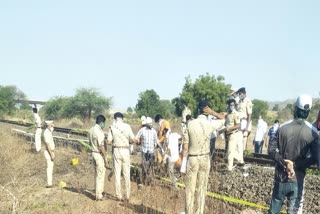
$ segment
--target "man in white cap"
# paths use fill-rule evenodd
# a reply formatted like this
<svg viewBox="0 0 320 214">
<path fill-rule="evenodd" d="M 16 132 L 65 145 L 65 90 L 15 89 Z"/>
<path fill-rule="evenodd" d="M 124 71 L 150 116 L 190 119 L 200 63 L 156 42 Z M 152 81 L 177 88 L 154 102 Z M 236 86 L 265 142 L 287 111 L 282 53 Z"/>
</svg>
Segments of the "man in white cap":
<svg viewBox="0 0 320 214">
<path fill-rule="evenodd" d="M 90 144 L 92 147 L 92 156 L 94 160 L 95 164 L 95 196 L 97 201 L 103 200 L 104 183 L 105 177 L 105 169 L 107 162 L 107 158 L 105 149 L 104 144 L 105 136 L 103 130 L 105 128 L 105 124 L 106 118 L 102 115 L 98 115 L 96 118 L 96 122 L 95 126 L 92 127 L 89 132 L 89 140 Z"/>
<path fill-rule="evenodd" d="M 152 126 L 152 119 L 149 117 L 147 117 L 145 126 L 139 130 L 136 136 L 136 140 L 142 144 L 142 149 L 141 147 L 142 153 L 142 175 L 141 182 L 142 180 L 146 184 L 148 181 L 149 176 L 153 176 L 149 174 L 150 170 L 147 170 L 149 166 L 154 164 L 155 156 L 154 151 L 158 141 L 157 133 L 155 129 Z M 140 186 L 141 188 L 141 184 L 137 184 Z"/>
<path fill-rule="evenodd" d="M 41 123 L 41 119 L 38 113 L 38 108 L 37 110 L 36 104 L 33 109 L 32 107 L 33 113 L 35 124 L 35 149 L 37 153 L 40 152 L 41 148 L 41 136 L 42 132 Z"/>
<path fill-rule="evenodd" d="M 52 133 L 54 129 L 54 126 L 53 121 L 45 121 L 46 127 L 46 128 L 43 135 L 44 135 L 44 139 L 46 146 L 46 150 L 45 148 L 44 154 L 47 164 L 47 188 L 52 188 L 53 172 L 54 162 L 55 156 L 54 149 L 55 151 L 55 146 Z"/>
<path fill-rule="evenodd" d="M 123 114 L 117 111 L 114 115 L 115 122 L 110 127 L 108 134 L 108 140 L 109 144 L 112 144 L 113 152 L 113 169 L 115 177 L 115 186 L 116 196 L 119 201 L 122 201 L 121 182 L 121 172 L 122 172 L 125 184 L 126 190 L 126 195 L 125 202 L 128 203 L 130 196 L 131 187 L 130 182 L 130 158 L 129 143 L 135 143 L 135 137 L 130 126 L 123 122 Z"/>
<path fill-rule="evenodd" d="M 294 119 L 286 122 L 278 129 L 276 136 L 269 146 L 268 151 L 269 155 L 276 161 L 275 171 L 274 184 L 271 202 L 268 214 L 279 213 L 285 198 L 287 198 L 288 209 L 287 213 L 295 213 L 299 212 L 302 213 L 303 192 L 304 179 L 306 172 L 306 168 L 314 164 L 320 165 L 319 162 L 320 147 L 319 136 L 316 129 L 308 122 L 306 120 L 312 106 L 312 98 L 308 95 L 300 95 L 295 102 L 294 113 Z"/>
</svg>

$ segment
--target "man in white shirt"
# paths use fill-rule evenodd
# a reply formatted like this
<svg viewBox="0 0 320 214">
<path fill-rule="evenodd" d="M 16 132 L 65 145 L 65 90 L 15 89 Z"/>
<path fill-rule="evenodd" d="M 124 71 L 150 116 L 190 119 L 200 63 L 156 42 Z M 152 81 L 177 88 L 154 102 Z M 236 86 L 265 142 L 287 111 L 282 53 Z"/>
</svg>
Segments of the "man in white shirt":
<svg viewBox="0 0 320 214">
<path fill-rule="evenodd" d="M 266 138 L 267 130 L 268 127 L 266 122 L 263 120 L 261 115 L 260 114 L 258 121 L 257 126 L 253 143 L 254 143 L 254 153 L 261 154 L 262 154 L 262 150 L 265 139 Z"/>
<path fill-rule="evenodd" d="M 37 153 L 40 152 L 41 148 L 41 136 L 42 132 L 41 123 L 41 119 L 38 113 L 38 110 L 36 106 L 33 109 L 33 113 L 35 124 L 35 149 Z"/>
<path fill-rule="evenodd" d="M 179 157 L 179 142 L 182 138 L 180 134 L 176 133 L 171 133 L 170 130 L 166 129 L 164 131 L 167 137 L 168 141 L 168 145 L 166 153 L 167 153 L 168 157 L 168 171 L 174 188 L 177 188 L 176 180 L 177 180 L 174 173 L 175 163 L 178 161 Z"/>
</svg>

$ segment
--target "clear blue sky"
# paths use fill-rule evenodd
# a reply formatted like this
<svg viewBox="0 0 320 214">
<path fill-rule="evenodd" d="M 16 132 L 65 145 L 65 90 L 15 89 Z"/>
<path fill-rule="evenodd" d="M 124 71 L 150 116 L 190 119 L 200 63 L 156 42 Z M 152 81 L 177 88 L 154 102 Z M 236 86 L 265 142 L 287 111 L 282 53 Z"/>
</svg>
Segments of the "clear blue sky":
<svg viewBox="0 0 320 214">
<path fill-rule="evenodd" d="M 46 100 L 54 96 L 62 95 L 69 96 L 74 94 L 76 87 L 97 87 L 105 96 L 113 97 L 113 107 L 125 109 L 136 105 L 139 93 L 148 89 L 153 89 L 159 94 L 161 99 L 171 99 L 179 95 L 185 82 L 185 77 L 190 75 L 194 81 L 199 75 L 207 73 L 225 76 L 225 82 L 237 87 L 246 86 L 248 97 L 271 101 L 294 98 L 301 93 L 307 93 L 315 97 L 319 97 L 320 61 L 320 0 L 270 0 L 266 1 L 248 0 L 209 0 L 205 1 L 169 0 L 154 1 L 146 0 L 109 1 L 81 0 L 29 1 L 1 0 L 0 5 L 0 85 L 15 85 L 28 95 L 30 99 Z"/>
</svg>

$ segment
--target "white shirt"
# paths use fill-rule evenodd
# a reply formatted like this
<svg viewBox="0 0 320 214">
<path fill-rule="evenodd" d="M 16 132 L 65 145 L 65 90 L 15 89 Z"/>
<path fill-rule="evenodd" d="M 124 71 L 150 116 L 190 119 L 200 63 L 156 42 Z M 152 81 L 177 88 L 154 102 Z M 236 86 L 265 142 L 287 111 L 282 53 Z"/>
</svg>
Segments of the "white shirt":
<svg viewBox="0 0 320 214">
<path fill-rule="evenodd" d="M 169 161 L 172 162 L 176 162 L 179 158 L 179 140 L 181 137 L 182 136 L 176 133 L 172 133 L 169 135 L 168 142 L 168 147 L 170 150 L 169 157 Z"/>
<path fill-rule="evenodd" d="M 259 119 L 258 122 L 255 134 L 254 141 L 260 141 L 264 140 L 265 137 L 267 132 L 267 124 L 263 119 Z"/>
<path fill-rule="evenodd" d="M 41 126 L 41 119 L 38 113 L 34 113 L 34 115 L 33 113 L 34 117 L 36 128 L 40 128 Z"/>
</svg>

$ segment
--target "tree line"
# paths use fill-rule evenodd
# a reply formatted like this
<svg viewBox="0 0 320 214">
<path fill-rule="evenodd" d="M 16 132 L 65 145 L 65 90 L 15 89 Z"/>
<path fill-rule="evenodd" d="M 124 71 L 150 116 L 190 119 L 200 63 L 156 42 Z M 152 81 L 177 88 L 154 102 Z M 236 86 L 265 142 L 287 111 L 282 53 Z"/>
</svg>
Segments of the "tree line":
<svg viewBox="0 0 320 214">
<path fill-rule="evenodd" d="M 226 100 L 230 97 L 231 84 L 226 83 L 224 76 L 215 76 L 207 73 L 204 75 L 200 75 L 194 82 L 189 75 L 185 79 L 185 83 L 179 96 L 170 100 L 162 100 L 155 90 L 149 89 L 140 93 L 135 107 L 128 107 L 127 112 L 138 117 L 145 115 L 153 117 L 157 114 L 161 114 L 164 118 L 180 117 L 185 106 L 191 109 L 194 117 L 198 114 L 197 109 L 197 104 L 202 100 L 208 100 L 211 106 L 215 111 L 222 112 L 226 111 Z M 85 120 L 89 120 L 93 117 L 99 114 L 107 114 L 112 106 L 112 97 L 105 97 L 97 88 L 80 88 L 76 90 L 75 95 L 70 97 L 62 96 L 53 97 L 42 107 L 40 113 L 44 115 L 44 118 L 48 119 L 79 118 Z M 30 109 L 28 103 L 15 104 L 17 100 L 24 100 L 28 97 L 15 86 L 0 86 L 0 116 L 7 115 L 13 115 L 16 111 Z M 253 99 L 253 120 L 257 119 L 260 115 L 267 120 L 270 125 L 274 119 L 279 119 L 283 121 L 292 118 L 293 104 L 288 104 L 283 110 L 276 106 L 271 110 L 276 113 L 270 114 L 268 103 L 269 102 L 257 99 Z M 314 120 L 320 107 L 320 103 L 316 103 L 312 109 L 310 120 Z M 250 99 L 250 90 L 248 93 Z"/>
</svg>

